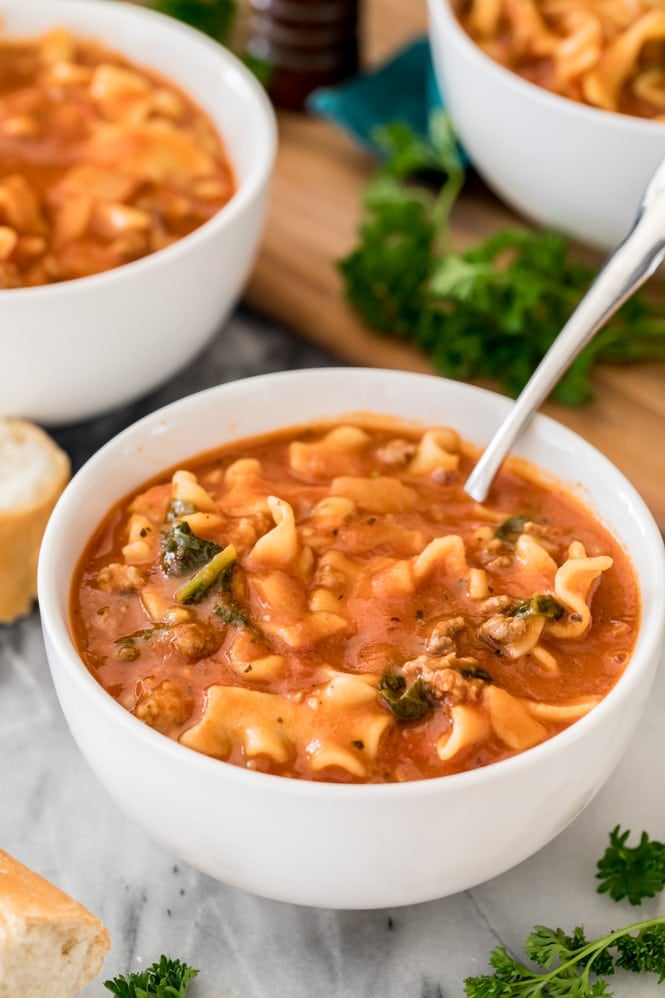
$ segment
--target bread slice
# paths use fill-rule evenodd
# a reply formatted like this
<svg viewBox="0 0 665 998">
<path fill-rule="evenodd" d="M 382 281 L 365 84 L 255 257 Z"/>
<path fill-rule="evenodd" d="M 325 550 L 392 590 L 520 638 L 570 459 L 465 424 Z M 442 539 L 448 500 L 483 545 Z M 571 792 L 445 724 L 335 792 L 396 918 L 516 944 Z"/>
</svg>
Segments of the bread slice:
<svg viewBox="0 0 665 998">
<path fill-rule="evenodd" d="M 39 548 L 48 518 L 69 477 L 70 466 L 68 457 L 45 432 L 33 424 L 19 419 L 0 419 L 0 623 L 9 623 L 29 611 L 36 594 L 36 579 Z"/>
<path fill-rule="evenodd" d="M 101 970 L 105 955 L 110 947 L 109 936 L 101 921 L 80 904 L 0 849 L 0 998 L 71 998 L 91 981 Z"/>
</svg>

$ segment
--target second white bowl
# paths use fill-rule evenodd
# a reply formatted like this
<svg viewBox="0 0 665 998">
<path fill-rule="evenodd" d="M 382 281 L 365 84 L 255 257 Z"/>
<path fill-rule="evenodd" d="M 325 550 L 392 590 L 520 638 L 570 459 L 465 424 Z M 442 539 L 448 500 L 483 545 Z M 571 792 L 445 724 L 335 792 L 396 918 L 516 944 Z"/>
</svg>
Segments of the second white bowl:
<svg viewBox="0 0 665 998">
<path fill-rule="evenodd" d="M 492 60 L 467 36 L 454 15 L 451 0 L 428 0 L 431 46 L 437 79 L 457 132 L 476 169 L 502 200 L 532 221 L 560 231 L 587 244 L 603 250 L 611 249 L 626 235 L 634 219 L 649 178 L 665 155 L 665 122 L 642 119 L 590 107 L 559 96 L 524 80 Z"/>
<path fill-rule="evenodd" d="M 177 85 L 204 109 L 218 129 L 235 172 L 238 188 L 230 202 L 203 226 L 164 250 L 102 274 L 43 287 L 0 290 L 0 335 L 3 353 L 0 368 L 0 415 L 21 416 L 52 424 L 91 417 L 146 393 L 184 366 L 219 328 L 240 293 L 254 257 L 262 225 L 276 145 L 275 117 L 263 89 L 237 58 L 209 38 L 174 19 L 131 4 L 105 0 L 0 0 L 0 19 L 8 36 L 35 36 L 59 25 L 78 35 L 99 39 L 109 48 L 154 71 Z"/>
</svg>

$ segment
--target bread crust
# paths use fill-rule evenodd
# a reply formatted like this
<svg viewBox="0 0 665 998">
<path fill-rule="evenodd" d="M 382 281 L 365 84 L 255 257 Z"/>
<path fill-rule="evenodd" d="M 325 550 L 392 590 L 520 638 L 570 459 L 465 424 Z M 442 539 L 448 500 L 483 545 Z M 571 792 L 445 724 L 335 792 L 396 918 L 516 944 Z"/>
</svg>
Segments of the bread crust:
<svg viewBox="0 0 665 998">
<path fill-rule="evenodd" d="M 49 995 L 74 994 L 88 984 L 101 970 L 105 956 L 110 947 L 109 935 L 101 920 L 68 895 L 0 849 L 0 996 L 28 998 L 33 995 Z M 29 983 L 24 979 L 16 980 L 16 967 L 22 968 L 21 952 L 30 937 L 30 953 L 35 953 L 35 945 L 55 931 L 59 934 L 58 955 L 63 955 L 67 984 L 62 986 L 58 980 L 60 968 L 47 961 L 46 972 L 49 976 L 42 986 L 31 973 Z M 44 955 L 48 956 L 48 949 L 44 946 Z M 77 963 L 72 967 L 72 957 Z"/>
<path fill-rule="evenodd" d="M 20 419 L 1 419 L 0 424 L 0 463 L 2 459 L 2 441 L 10 440 L 13 447 L 24 446 L 27 462 L 37 446 L 46 460 L 47 470 L 40 480 L 38 494 L 32 501 L 19 507 L 0 506 L 0 623 L 9 623 L 29 612 L 36 595 L 37 565 L 40 545 L 49 516 L 70 475 L 70 459 L 45 432 L 33 424 Z"/>
<path fill-rule="evenodd" d="M 4 914 L 8 909 L 14 914 L 27 918 L 73 918 L 82 923 L 90 925 L 97 931 L 107 934 L 102 922 L 82 905 L 44 878 L 0 849 L 0 909 Z"/>
</svg>

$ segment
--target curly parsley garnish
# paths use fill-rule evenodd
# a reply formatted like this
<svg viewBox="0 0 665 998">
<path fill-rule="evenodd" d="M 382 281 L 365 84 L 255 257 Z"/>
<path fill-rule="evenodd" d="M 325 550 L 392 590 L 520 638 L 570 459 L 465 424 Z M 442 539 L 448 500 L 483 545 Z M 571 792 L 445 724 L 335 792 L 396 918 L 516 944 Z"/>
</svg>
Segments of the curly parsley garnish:
<svg viewBox="0 0 665 998">
<path fill-rule="evenodd" d="M 144 971 L 132 973 L 127 976 L 120 976 L 104 982 L 104 987 L 119 998 L 185 998 L 189 986 L 199 972 L 181 961 L 168 958 L 162 954 L 159 961 L 154 963 Z"/>
<path fill-rule="evenodd" d="M 619 824 L 609 833 L 610 844 L 597 864 L 597 877 L 601 882 L 597 889 L 599 893 L 608 893 L 613 900 L 619 901 L 625 898 L 633 905 L 640 905 L 645 898 L 653 898 L 665 888 L 665 844 L 649 838 L 648 833 L 643 830 L 638 845 L 631 847 L 626 844 L 631 831 L 622 831 Z"/>
<path fill-rule="evenodd" d="M 608 998 L 612 995 L 606 979 L 619 969 L 637 973 L 652 973 L 658 975 L 658 984 L 665 980 L 665 916 L 631 925 L 588 942 L 582 928 L 577 926 L 569 937 L 560 929 L 536 926 L 525 942 L 525 954 L 537 967 L 532 968 L 512 957 L 504 947 L 497 947 L 491 953 L 490 962 L 495 974 L 465 979 L 466 998 Z"/>
</svg>

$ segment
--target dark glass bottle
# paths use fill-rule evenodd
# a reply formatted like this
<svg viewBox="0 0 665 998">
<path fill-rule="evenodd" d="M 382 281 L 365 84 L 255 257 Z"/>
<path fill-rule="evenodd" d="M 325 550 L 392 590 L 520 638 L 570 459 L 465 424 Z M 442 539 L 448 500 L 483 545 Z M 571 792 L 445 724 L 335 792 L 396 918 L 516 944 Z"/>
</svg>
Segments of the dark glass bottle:
<svg viewBox="0 0 665 998">
<path fill-rule="evenodd" d="M 336 83 L 355 73 L 359 64 L 359 12 L 360 0 L 249 0 L 247 51 L 253 57 L 266 62 L 270 68 L 268 88 L 274 102 L 279 106 L 294 109 L 301 109 L 308 94 L 317 87 Z"/>
</svg>

